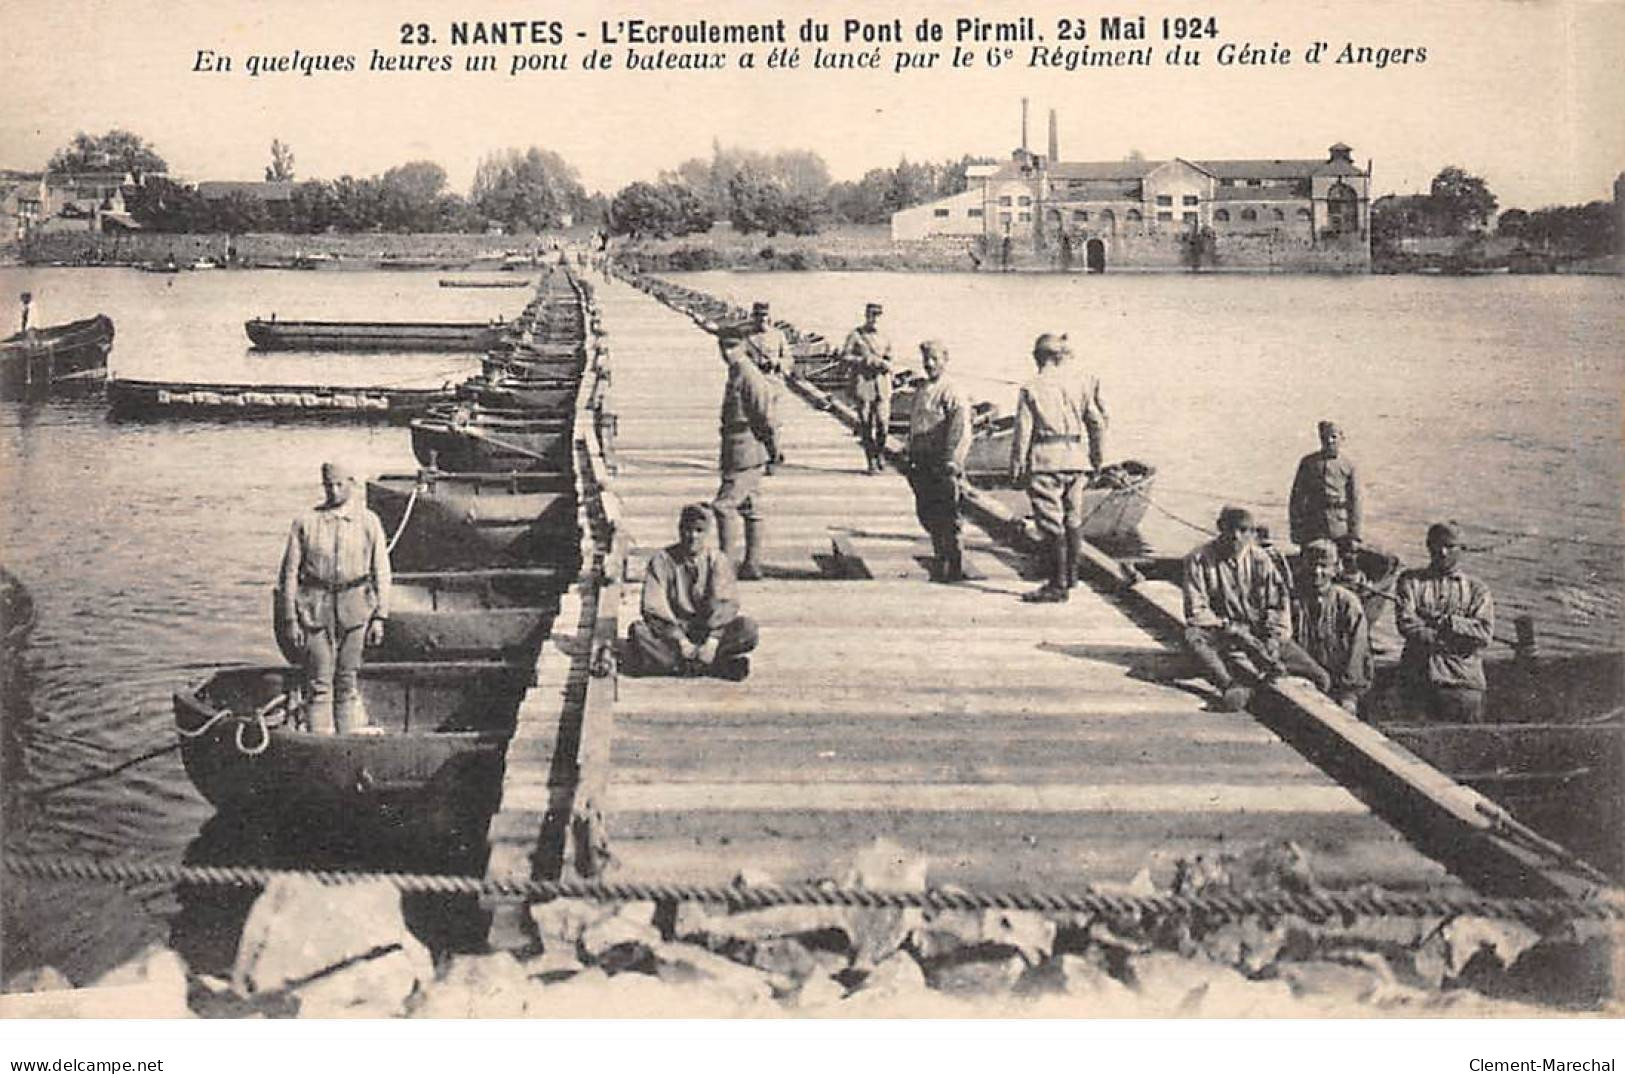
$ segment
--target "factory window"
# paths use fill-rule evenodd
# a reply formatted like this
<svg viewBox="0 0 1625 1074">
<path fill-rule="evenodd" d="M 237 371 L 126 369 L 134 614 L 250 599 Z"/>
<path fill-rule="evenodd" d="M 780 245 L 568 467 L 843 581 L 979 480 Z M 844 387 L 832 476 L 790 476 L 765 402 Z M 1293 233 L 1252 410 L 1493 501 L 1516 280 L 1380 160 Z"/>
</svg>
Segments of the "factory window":
<svg viewBox="0 0 1625 1074">
<path fill-rule="evenodd" d="M 1159 195 L 1155 197 L 1157 206 L 1172 206 L 1172 199 L 1170 195 Z"/>
<path fill-rule="evenodd" d="M 1011 222 L 1012 214 L 1008 212 L 999 212 L 999 221 L 1003 224 L 1007 225 Z"/>
<path fill-rule="evenodd" d="M 1277 209 L 1272 210 L 1272 217 L 1274 221 L 1280 222 L 1285 220 L 1285 214 L 1281 209 L 1277 208 Z"/>
<path fill-rule="evenodd" d="M 1297 218 L 1300 220 L 1309 220 L 1311 217 L 1311 213 L 1309 209 L 1305 208 L 1300 208 L 1297 212 Z"/>
<path fill-rule="evenodd" d="M 1031 212 L 1020 212 L 1018 218 L 1020 222 L 1030 222 L 1032 218 Z"/>
<path fill-rule="evenodd" d="M 1075 190 L 1083 189 L 1086 185 L 1085 180 L 1079 179 L 1068 180 L 1068 188 Z"/>
<path fill-rule="evenodd" d="M 1010 206 L 1012 203 L 1012 198 L 1008 195 L 1004 195 L 999 198 L 999 206 Z"/>
<path fill-rule="evenodd" d="M 933 211 L 933 216 L 937 218 L 946 218 L 951 215 L 950 210 L 946 208 L 938 208 Z"/>
<path fill-rule="evenodd" d="M 1192 225 L 1197 223 L 1199 215 L 1195 212 L 1182 212 L 1182 223 Z"/>
<path fill-rule="evenodd" d="M 1032 199 L 1028 196 L 1020 196 L 1017 203 L 1021 206 L 1030 206 L 1032 203 Z"/>
<path fill-rule="evenodd" d="M 967 210 L 967 216 L 973 218 L 982 218 L 984 215 L 984 210 L 980 208 L 971 208 Z"/>
<path fill-rule="evenodd" d="M 1196 206 L 1199 202 L 1199 198 L 1195 195 L 1184 195 L 1182 198 L 1182 205 L 1187 206 Z"/>
<path fill-rule="evenodd" d="M 1171 211 L 1160 211 L 1155 215 L 1158 222 L 1171 222 L 1172 218 L 1172 214 Z"/>
<path fill-rule="evenodd" d="M 1221 179 L 1221 186 L 1226 187 L 1235 187 L 1235 180 L 1230 178 Z"/>
<path fill-rule="evenodd" d="M 1101 217 L 1101 221 L 1103 225 L 1109 228 L 1115 226 L 1115 213 L 1110 209 L 1102 210 Z"/>
<path fill-rule="evenodd" d="M 1073 213 L 1073 220 L 1081 222 L 1088 221 L 1090 218 L 1090 212 L 1086 210 L 1075 210 Z"/>
<path fill-rule="evenodd" d="M 1262 180 L 1258 179 L 1249 179 L 1246 184 L 1250 187 L 1260 187 L 1263 185 Z"/>
<path fill-rule="evenodd" d="M 1126 220 L 1130 222 L 1140 222 L 1142 219 L 1142 215 L 1139 210 L 1133 209 L 1129 209 L 1126 215 Z"/>
<path fill-rule="evenodd" d="M 1242 221 L 1256 221 L 1257 217 L 1257 213 L 1255 209 L 1250 208 L 1242 209 L 1241 215 Z"/>
<path fill-rule="evenodd" d="M 1215 219 L 1217 222 L 1226 223 L 1230 221 L 1230 214 L 1228 210 L 1224 209 L 1220 209 L 1215 212 Z"/>
</svg>

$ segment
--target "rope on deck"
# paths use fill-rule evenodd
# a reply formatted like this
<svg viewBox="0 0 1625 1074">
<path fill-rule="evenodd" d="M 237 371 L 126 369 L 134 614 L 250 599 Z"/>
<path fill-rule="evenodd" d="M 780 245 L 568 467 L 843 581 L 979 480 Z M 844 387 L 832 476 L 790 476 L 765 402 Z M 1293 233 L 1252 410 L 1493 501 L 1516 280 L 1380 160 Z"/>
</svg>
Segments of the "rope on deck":
<svg viewBox="0 0 1625 1074">
<path fill-rule="evenodd" d="M 1574 920 L 1625 921 L 1625 903 L 1601 900 L 1510 898 L 1401 893 L 1372 890 L 1310 894 L 1289 892 L 1144 895 L 1023 890 L 981 891 L 947 888 L 918 891 L 890 891 L 822 884 L 774 885 L 704 885 L 680 883 L 565 880 L 492 880 L 456 875 L 379 872 L 280 870 L 246 866 L 209 866 L 12 855 L 4 856 L 4 871 L 16 878 L 182 884 L 211 887 L 262 888 L 278 878 L 301 878 L 331 887 L 381 881 L 406 894 L 470 895 L 496 899 L 539 901 L 566 897 L 616 902 L 648 901 L 713 903 L 738 911 L 793 905 L 879 909 L 917 909 L 939 911 L 1004 910 L 1219 919 L 1296 916 L 1318 921 L 1365 916 L 1434 917 L 1471 916 L 1548 925 Z"/>
</svg>

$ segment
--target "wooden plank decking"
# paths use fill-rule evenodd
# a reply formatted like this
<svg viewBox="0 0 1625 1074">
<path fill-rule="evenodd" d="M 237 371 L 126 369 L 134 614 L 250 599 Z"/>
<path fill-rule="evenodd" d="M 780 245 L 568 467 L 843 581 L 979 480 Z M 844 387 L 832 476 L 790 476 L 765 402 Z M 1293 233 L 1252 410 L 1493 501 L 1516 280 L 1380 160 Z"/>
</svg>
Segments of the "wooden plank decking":
<svg viewBox="0 0 1625 1074">
<path fill-rule="evenodd" d="M 788 465 L 767 481 L 770 577 L 743 587 L 743 609 L 762 625 L 762 642 L 746 683 L 619 677 L 604 811 L 617 877 L 724 880 L 748 866 L 787 880 L 836 875 L 857 849 L 883 836 L 932 857 L 932 882 L 1068 885 L 1127 879 L 1146 864 L 1165 881 L 1176 857 L 1276 839 L 1296 840 L 1327 883 L 1373 881 L 1400 888 L 1451 882 L 1438 866 L 1248 715 L 1211 712 L 1182 657 L 1131 617 L 1132 606 L 1084 587 L 1064 606 L 1023 605 L 1020 557 L 968 527 L 969 557 L 988 580 L 954 587 L 929 584 L 923 560 L 930 550 L 901 477 L 864 475 L 861 450 L 844 427 L 787 390 L 781 404 Z M 684 317 L 617 281 L 597 287 L 612 350 L 623 534 L 630 538 L 629 581 L 620 592 L 620 633 L 636 616 L 642 565 L 651 551 L 673 540 L 679 507 L 715 494 L 718 408 L 725 372 L 713 340 Z M 859 581 L 836 547 L 862 560 Z"/>
</svg>

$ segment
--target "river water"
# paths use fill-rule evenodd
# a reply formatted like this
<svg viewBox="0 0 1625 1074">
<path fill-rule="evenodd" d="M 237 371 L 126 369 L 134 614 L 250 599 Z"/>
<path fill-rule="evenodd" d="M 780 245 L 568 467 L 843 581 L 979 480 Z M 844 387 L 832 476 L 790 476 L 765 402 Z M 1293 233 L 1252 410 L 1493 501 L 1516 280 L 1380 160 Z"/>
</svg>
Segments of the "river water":
<svg viewBox="0 0 1625 1074">
<path fill-rule="evenodd" d="M 1183 553 L 1225 501 L 1250 504 L 1284 533 L 1286 491 L 1299 455 L 1314 448 L 1316 418 L 1339 419 L 1367 486 L 1369 538 L 1416 561 L 1427 521 L 1455 517 L 1482 551 L 1469 564 L 1494 587 L 1505 636 L 1513 614 L 1533 613 L 1549 649 L 1620 645 L 1625 596 L 1620 539 L 1624 279 L 1565 277 L 1449 279 L 1138 275 L 1089 277 L 710 273 L 681 276 L 685 283 L 742 302 L 766 297 L 780 316 L 839 340 L 870 299 L 886 304 L 885 324 L 904 354 L 924 337 L 942 338 L 968 391 L 1008 406 L 1038 331 L 1065 331 L 1102 380 L 1112 415 L 1109 457 L 1139 457 L 1160 467 L 1157 503 L 1143 530 L 1153 550 Z M 170 692 L 203 681 L 213 665 L 277 659 L 266 612 L 269 588 L 291 515 L 320 497 L 316 464 L 343 456 L 367 474 L 414 469 L 407 431 L 387 426 L 111 422 L 99 401 L 58 401 L 0 406 L 0 559 L 31 588 L 40 612 L 28 654 L 32 686 L 28 709 L 5 714 L 22 741 L 23 777 L 6 797 L 5 847 L 16 851 L 173 860 L 195 845 L 209 812 L 171 753 L 96 782 L 45 794 L 46 789 L 172 741 Z M 472 373 L 478 360 L 458 355 L 274 356 L 249 351 L 241 321 L 275 311 L 282 319 L 473 320 L 518 313 L 526 291 L 439 289 L 434 273 L 204 272 L 169 276 L 114 269 L 0 269 L 0 298 L 31 289 L 51 324 L 106 311 L 118 326 L 111 364 L 116 375 L 190 380 L 430 385 Z M 79 980 L 150 939 L 165 939 L 176 907 L 168 890 L 6 883 L 5 972 L 48 961 Z"/>
</svg>

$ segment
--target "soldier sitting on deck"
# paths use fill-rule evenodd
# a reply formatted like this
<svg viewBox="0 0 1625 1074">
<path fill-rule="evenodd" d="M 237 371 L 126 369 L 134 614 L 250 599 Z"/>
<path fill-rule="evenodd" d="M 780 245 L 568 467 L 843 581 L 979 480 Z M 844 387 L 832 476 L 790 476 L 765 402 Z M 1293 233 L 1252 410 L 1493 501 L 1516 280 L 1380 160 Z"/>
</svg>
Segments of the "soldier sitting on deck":
<svg viewBox="0 0 1625 1074">
<path fill-rule="evenodd" d="M 1218 537 L 1191 552 L 1184 561 L 1183 590 L 1187 645 L 1202 667 L 1206 677 L 1221 693 L 1224 707 L 1235 712 L 1245 708 L 1252 698 L 1252 685 L 1286 674 L 1302 675 L 1323 690 L 1330 684 L 1325 672 L 1291 639 L 1287 583 L 1273 559 L 1255 543 L 1254 517 L 1246 509 L 1226 506 L 1217 519 Z"/>
<path fill-rule="evenodd" d="M 733 563 L 710 540 L 713 518 L 709 504 L 687 504 L 680 513 L 679 541 L 653 554 L 647 566 L 641 594 L 641 620 L 629 627 L 627 669 L 630 674 L 661 675 L 711 675 L 737 681 L 748 676 L 750 665 L 746 654 L 756 647 L 759 634 L 755 622 L 740 613 Z"/>
<path fill-rule="evenodd" d="M 1339 567 L 1338 548 L 1328 539 L 1316 539 L 1302 549 L 1302 565 L 1295 588 L 1292 612 L 1292 628 L 1295 641 L 1327 675 L 1328 685 L 1322 688 L 1343 708 L 1355 713 L 1360 697 L 1372 685 L 1373 665 L 1368 623 L 1362 603 L 1354 593 L 1335 582 Z"/>
</svg>

